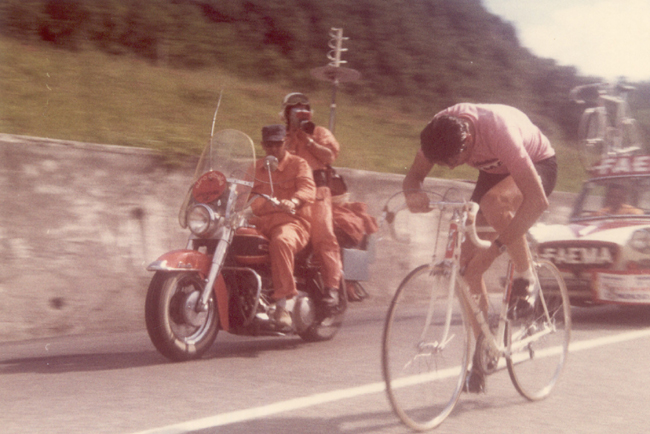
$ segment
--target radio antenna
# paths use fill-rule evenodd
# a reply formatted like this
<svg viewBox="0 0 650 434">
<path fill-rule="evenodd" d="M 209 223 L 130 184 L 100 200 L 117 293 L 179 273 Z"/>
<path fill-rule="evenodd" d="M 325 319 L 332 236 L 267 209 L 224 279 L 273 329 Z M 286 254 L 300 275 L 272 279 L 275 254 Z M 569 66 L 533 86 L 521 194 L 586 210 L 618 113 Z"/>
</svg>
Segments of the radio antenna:
<svg viewBox="0 0 650 434">
<path fill-rule="evenodd" d="M 357 80 L 362 76 L 357 70 L 341 66 L 348 62 L 341 59 L 341 53 L 348 51 L 343 46 L 343 42 L 350 38 L 343 37 L 343 28 L 332 28 L 329 34 L 330 38 L 328 45 L 331 50 L 327 53 L 327 57 L 330 62 L 327 66 L 314 68 L 310 71 L 312 76 L 323 81 L 327 81 L 332 83 L 332 92 L 330 108 L 329 130 L 334 133 L 335 123 L 336 99 L 337 91 L 340 83 L 347 82 L 352 82 Z"/>
<path fill-rule="evenodd" d="M 213 163 L 212 155 L 213 141 L 214 131 L 217 115 L 220 105 L 222 99 L 223 89 L 223 87 L 220 91 L 219 98 L 218 100 L 216 109 L 214 114 L 211 128 L 210 143 L 209 151 L 210 153 L 209 158 L 210 156 L 210 168 L 212 171 L 212 161 Z"/>
<path fill-rule="evenodd" d="M 222 97 L 223 89 L 221 89 L 216 109 L 214 114 L 211 131 L 211 140 L 213 138 L 217 114 L 219 109 Z"/>
</svg>

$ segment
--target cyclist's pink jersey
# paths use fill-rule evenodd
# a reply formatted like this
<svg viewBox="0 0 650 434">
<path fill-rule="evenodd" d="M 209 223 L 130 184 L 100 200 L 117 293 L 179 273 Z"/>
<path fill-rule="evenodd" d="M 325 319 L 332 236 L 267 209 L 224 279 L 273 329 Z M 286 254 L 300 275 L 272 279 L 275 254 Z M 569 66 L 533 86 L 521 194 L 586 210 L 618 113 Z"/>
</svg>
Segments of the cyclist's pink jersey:
<svg viewBox="0 0 650 434">
<path fill-rule="evenodd" d="M 526 167 L 533 167 L 533 164 L 553 156 L 555 152 L 546 136 L 531 121 L 524 113 L 513 107 L 495 104 L 482 104 L 460 103 L 439 112 L 435 117 L 445 114 L 467 119 L 473 124 L 475 133 L 475 142 L 467 164 L 482 171 L 494 174 L 509 174 L 516 173 Z"/>
</svg>

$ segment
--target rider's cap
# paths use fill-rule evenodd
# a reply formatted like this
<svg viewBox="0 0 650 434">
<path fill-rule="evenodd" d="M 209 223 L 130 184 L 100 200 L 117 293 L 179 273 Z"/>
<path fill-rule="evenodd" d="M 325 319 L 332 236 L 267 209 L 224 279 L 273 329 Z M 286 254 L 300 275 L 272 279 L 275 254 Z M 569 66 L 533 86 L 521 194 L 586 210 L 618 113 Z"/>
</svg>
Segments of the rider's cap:
<svg viewBox="0 0 650 434">
<path fill-rule="evenodd" d="M 284 125 L 280 124 L 273 124 L 275 125 L 270 125 L 262 127 L 262 142 L 281 142 L 284 140 L 286 133 L 286 129 Z"/>
</svg>

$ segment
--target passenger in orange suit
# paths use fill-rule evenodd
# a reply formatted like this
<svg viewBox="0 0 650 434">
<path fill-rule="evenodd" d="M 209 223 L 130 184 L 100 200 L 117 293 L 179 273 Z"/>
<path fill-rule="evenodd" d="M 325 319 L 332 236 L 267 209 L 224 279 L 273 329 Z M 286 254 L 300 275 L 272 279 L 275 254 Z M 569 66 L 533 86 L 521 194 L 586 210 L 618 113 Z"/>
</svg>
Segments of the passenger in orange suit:
<svg viewBox="0 0 650 434">
<path fill-rule="evenodd" d="M 285 307 L 287 299 L 297 295 L 296 285 L 293 275 L 295 254 L 307 245 L 311 228 L 309 204 L 313 203 L 316 191 L 311 169 L 305 160 L 288 152 L 284 141 L 286 130 L 285 125 L 270 125 L 262 128 L 262 144 L 267 156 L 271 155 L 276 157 L 279 163 L 277 169 L 271 172 L 266 168 L 263 158 L 257 161 L 255 167 L 255 179 L 252 194 L 259 193 L 273 196 L 279 200 L 278 206 L 261 197 L 252 202 L 252 210 L 257 217 L 255 223 L 259 230 L 270 240 L 269 251 L 271 261 L 272 277 L 274 290 L 273 297 L 275 303 L 274 320 L 283 327 L 291 327 L 292 321 L 291 316 Z"/>
<path fill-rule="evenodd" d="M 339 294 L 338 289 L 342 275 L 342 265 L 339 244 L 334 233 L 332 213 L 332 199 L 331 192 L 328 186 L 328 166 L 332 164 L 338 156 L 340 145 L 334 136 L 327 128 L 314 125 L 311 121 L 312 114 L 308 98 L 304 94 L 295 92 L 286 95 L 283 101 L 281 116 L 285 121 L 287 126 L 286 142 L 288 151 L 306 160 L 312 170 L 317 189 L 315 202 L 310 206 L 312 218 L 311 239 L 315 256 L 320 264 L 324 282 L 326 288 L 323 300 L 326 306 L 331 309 L 337 306 L 339 302 Z"/>
</svg>

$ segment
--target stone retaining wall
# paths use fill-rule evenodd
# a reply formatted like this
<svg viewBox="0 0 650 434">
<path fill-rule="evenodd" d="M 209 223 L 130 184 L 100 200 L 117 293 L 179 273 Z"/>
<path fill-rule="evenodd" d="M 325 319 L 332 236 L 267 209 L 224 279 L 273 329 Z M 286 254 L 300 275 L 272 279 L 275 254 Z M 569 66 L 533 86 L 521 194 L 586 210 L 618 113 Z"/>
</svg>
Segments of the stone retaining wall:
<svg viewBox="0 0 650 434">
<path fill-rule="evenodd" d="M 4 135 L 0 135 L 0 341 L 18 340 L 67 334 L 143 329 L 144 298 L 151 274 L 144 269 L 146 265 L 166 251 L 184 246 L 188 234 L 178 226 L 177 213 L 193 173 L 193 167 L 166 169 L 158 154 L 150 150 Z M 376 259 L 370 268 L 370 280 L 364 285 L 372 296 L 368 302 L 386 303 L 398 283 L 408 270 L 430 256 L 428 240 L 423 231 L 414 244 L 405 245 L 375 235 Z M 367 203 L 371 215 L 379 217 L 383 205 L 390 196 L 400 190 L 402 176 L 346 169 L 338 169 L 347 181 L 352 200 Z M 430 188 L 445 189 L 454 186 L 467 195 L 472 184 L 431 179 L 427 181 Z M 557 193 L 552 199 L 563 199 L 553 204 L 562 210 L 553 216 L 565 215 L 571 195 Z"/>
</svg>

